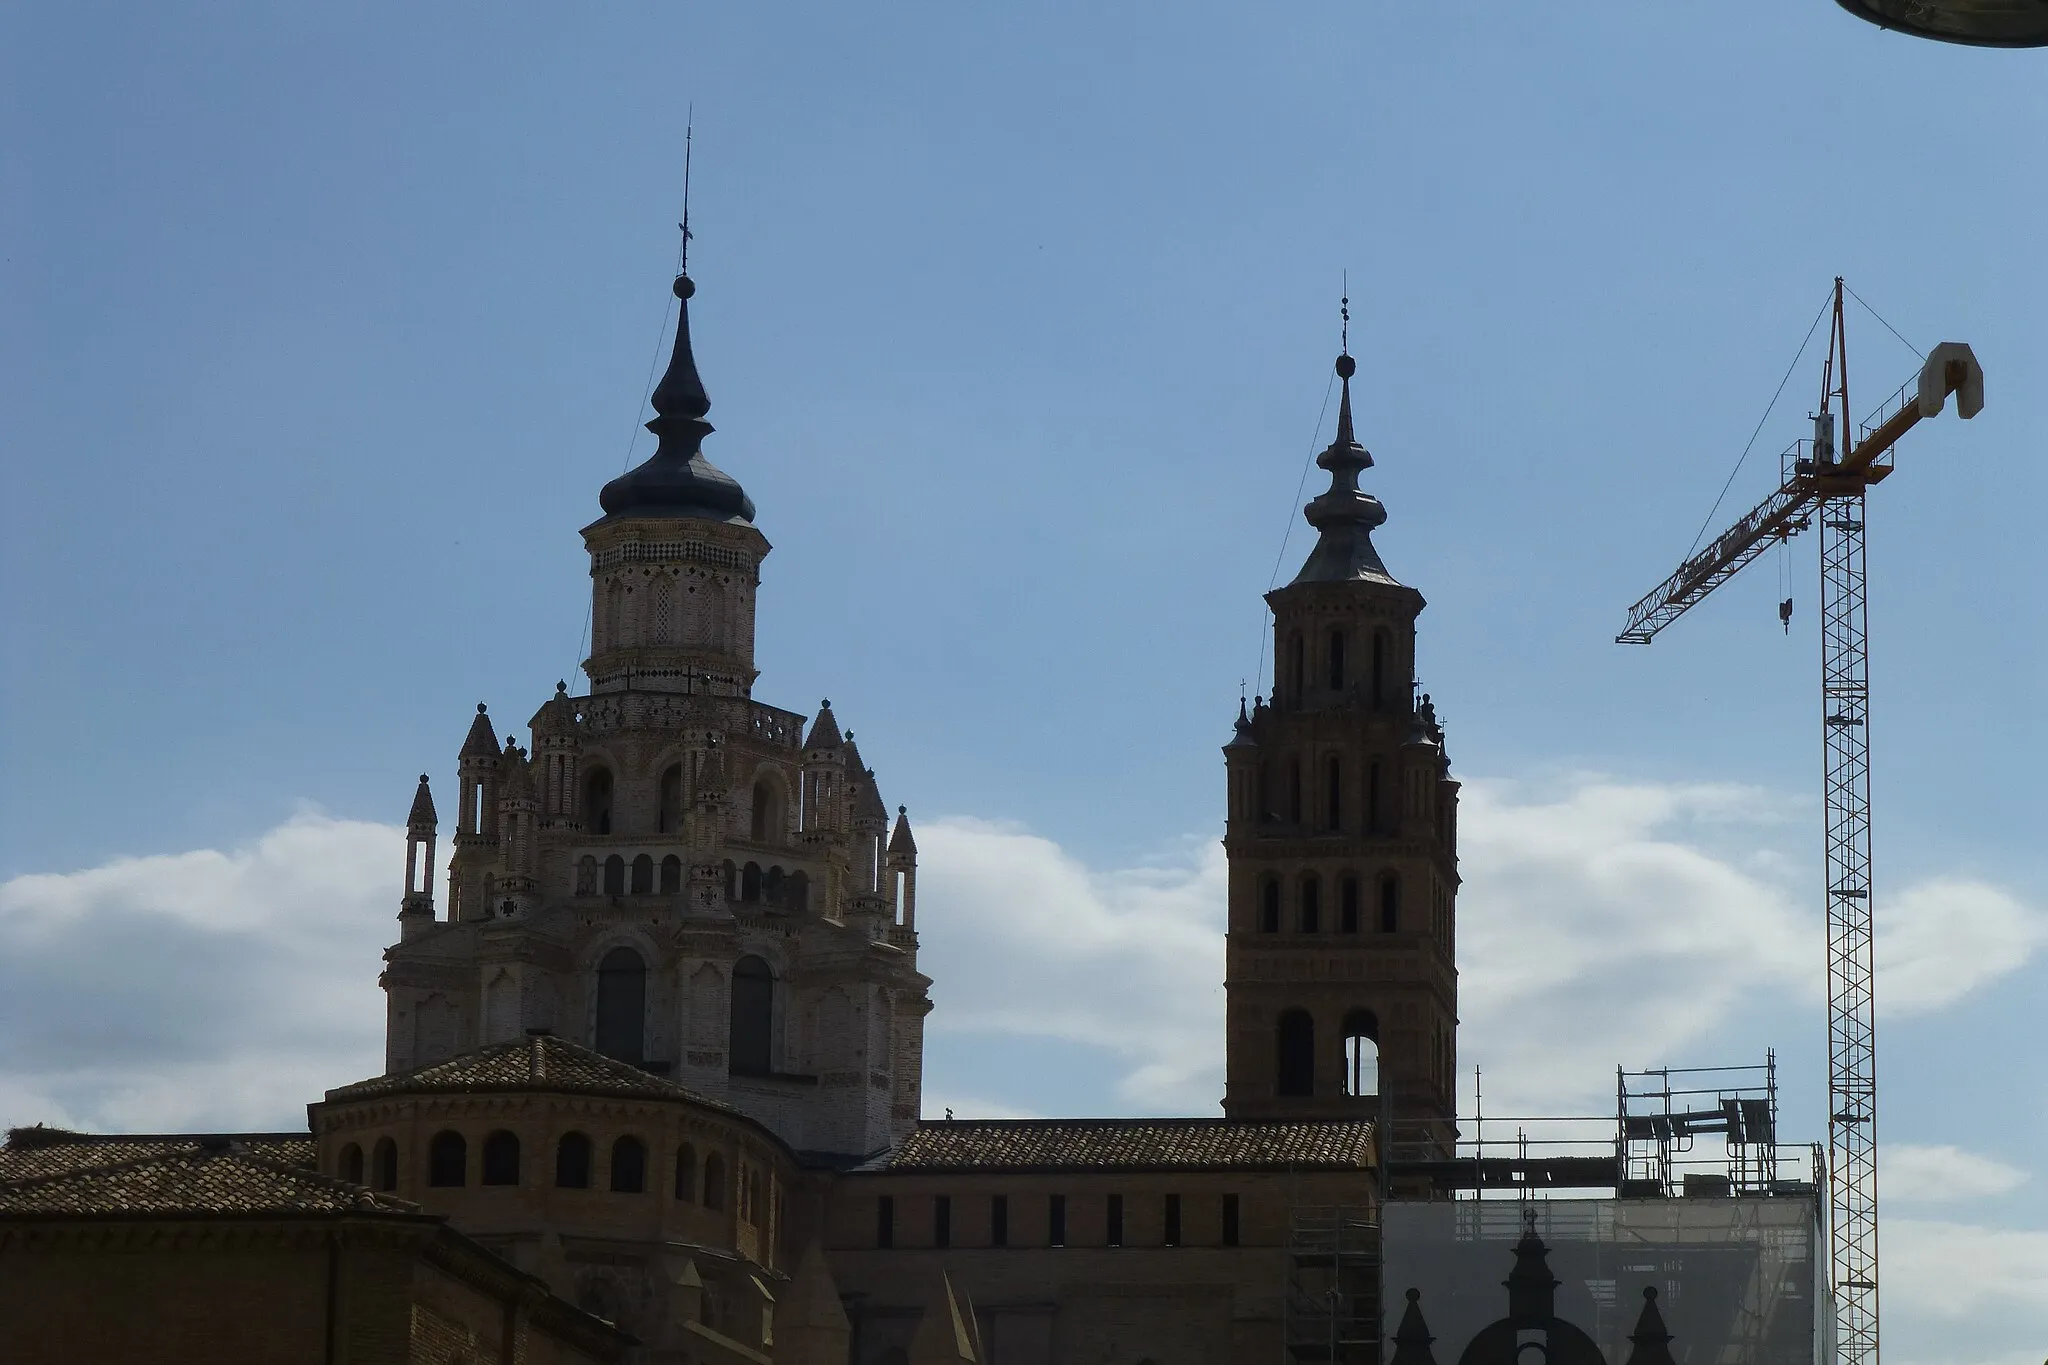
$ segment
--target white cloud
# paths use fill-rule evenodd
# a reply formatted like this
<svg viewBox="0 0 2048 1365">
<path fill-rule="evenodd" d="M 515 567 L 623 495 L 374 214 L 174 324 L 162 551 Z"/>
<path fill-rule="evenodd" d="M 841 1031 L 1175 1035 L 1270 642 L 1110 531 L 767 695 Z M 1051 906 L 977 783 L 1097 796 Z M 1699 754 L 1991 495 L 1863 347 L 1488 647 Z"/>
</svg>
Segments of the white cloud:
<svg viewBox="0 0 2048 1365">
<path fill-rule="evenodd" d="M 1985 984 L 2022 967 L 2048 939 L 2048 919 L 1993 886 L 1954 878 L 1941 878 L 1910 886 L 1895 896 L 1880 900 L 1874 917 L 1879 1011 L 1898 1016 L 1925 1013 L 1945 1007 Z"/>
<path fill-rule="evenodd" d="M 935 978 L 932 1029 L 1056 1039 L 1106 1048 L 1125 1065 L 1119 1093 L 1127 1105 L 1150 1111 L 1214 1112 L 1222 1091 L 1223 915 L 1226 867 L 1219 847 L 1208 840 L 1175 863 L 1104 873 L 1089 870 L 1050 841 L 1009 826 L 955 817 L 920 827 L 920 918 L 924 968 Z"/>
<path fill-rule="evenodd" d="M 0 1123 L 44 1121 L 107 1130 L 304 1126 L 303 1106 L 327 1088 L 382 1071 L 381 996 L 376 984 L 382 950 L 393 936 L 403 833 L 391 827 L 303 814 L 242 849 L 121 860 L 77 873 L 22 875 L 0 885 Z"/>
<path fill-rule="evenodd" d="M 1880 1232 L 1884 1295 L 1887 1306 L 1944 1319 L 1958 1319 L 2001 1308 L 2019 1307 L 2048 1310 L 2048 1231 L 1994 1228 L 1947 1222 L 1889 1218 Z"/>
<path fill-rule="evenodd" d="M 2028 1181 L 2028 1173 L 2011 1165 L 1952 1146 L 1889 1144 L 1880 1147 L 1880 1192 L 1884 1203 L 1933 1203 L 1972 1199 L 2009 1193 Z"/>
</svg>

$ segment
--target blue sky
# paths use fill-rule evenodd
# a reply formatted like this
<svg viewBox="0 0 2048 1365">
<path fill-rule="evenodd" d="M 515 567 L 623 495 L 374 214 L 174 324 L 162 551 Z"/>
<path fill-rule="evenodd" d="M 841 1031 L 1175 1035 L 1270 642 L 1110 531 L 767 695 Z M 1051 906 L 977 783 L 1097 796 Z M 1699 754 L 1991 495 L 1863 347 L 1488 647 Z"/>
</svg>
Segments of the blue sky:
<svg viewBox="0 0 2048 1365">
<path fill-rule="evenodd" d="M 1199 920 L 1238 683 L 1256 673 L 1268 579 L 1305 553 L 1295 491 L 1325 403 L 1341 273 L 1349 270 L 1368 485 L 1387 502 L 1386 562 L 1427 596 L 1421 659 L 1460 774 L 1497 793 L 1462 912 L 1489 886 L 1508 903 L 1553 817 L 1591 840 L 1556 897 L 1493 907 L 1500 934 L 1614 893 L 1599 848 L 1676 849 L 1740 879 L 1651 882 L 1628 906 L 1784 901 L 1770 925 L 1736 916 L 1699 968 L 1764 996 L 1669 1037 L 1675 1056 L 1584 1055 L 1594 1094 L 1612 1062 L 1715 1061 L 1777 1042 L 1816 1116 L 1820 1007 L 1752 941 L 1819 907 L 1813 545 L 1791 551 L 1793 632 L 1777 629 L 1778 565 L 1768 559 L 1648 651 L 1611 644 L 1627 606 L 1683 556 L 1837 272 L 1916 345 L 1969 340 L 1989 375 L 1985 413 L 1923 427 L 1872 502 L 1871 560 L 1879 885 L 1927 895 L 1914 931 L 2017 959 L 1923 992 L 1921 1013 L 1884 1033 L 1887 1133 L 2026 1169 L 1999 1226 L 2048 1236 L 2047 1176 L 2025 1135 L 2048 1120 L 2039 1006 L 2044 653 L 2034 554 L 2044 493 L 2048 71 L 2041 55 L 1945 48 L 1866 29 L 1823 0 L 1723 6 L 1035 5 L 462 7 L 18 6 L 0 15 L 0 402 L 6 485 L 0 512 L 0 877 L 101 876 L 124 859 L 259 855 L 311 805 L 345 830 L 401 818 L 418 771 L 446 780 L 474 702 L 523 718 L 578 661 L 588 582 L 577 530 L 630 456 L 669 301 L 686 105 L 697 110 L 693 322 L 718 429 L 706 449 L 749 488 L 775 550 L 763 570 L 760 695 L 800 710 L 829 695 L 894 801 L 938 825 L 960 903 L 1035 882 L 991 854 L 992 839 L 1128 930 L 1176 894 Z M 932 1047 L 935 1091 L 1022 1112 L 1189 1106 L 1174 1066 L 999 1018 L 947 1030 L 944 976 Z M 1718 517 L 1764 492 L 1819 384 L 1809 351 Z M 1913 354 L 1860 309 L 1851 316 L 1852 407 L 1864 412 L 1913 373 Z M 345 966 L 352 1008 L 376 1022 L 373 956 Z M 1200 980 L 1198 936 L 1159 980 Z M 933 959 L 966 952 L 927 914 Z M 73 1095 L 77 1114 L 136 1113 Z"/>
</svg>

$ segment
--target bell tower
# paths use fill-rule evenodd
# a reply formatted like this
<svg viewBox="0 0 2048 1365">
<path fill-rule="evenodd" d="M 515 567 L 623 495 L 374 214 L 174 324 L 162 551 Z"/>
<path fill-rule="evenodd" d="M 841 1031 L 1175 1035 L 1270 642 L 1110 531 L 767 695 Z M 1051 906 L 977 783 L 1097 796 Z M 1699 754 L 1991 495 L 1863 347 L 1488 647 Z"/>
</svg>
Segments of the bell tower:
<svg viewBox="0 0 2048 1365">
<path fill-rule="evenodd" d="M 1224 1108 L 1231 1117 L 1289 1119 L 1387 1115 L 1400 1141 L 1448 1142 L 1455 1117 L 1456 1025 L 1455 915 L 1456 790 L 1432 704 L 1414 689 L 1416 622 L 1425 600 L 1389 573 L 1370 538 L 1387 512 L 1357 481 L 1374 460 L 1354 436 L 1350 389 L 1356 363 L 1346 352 L 1335 362 L 1342 390 L 1336 438 L 1316 462 L 1331 475 L 1330 487 L 1304 509 L 1319 539 L 1295 579 L 1265 597 L 1273 615 L 1275 672 L 1271 697 L 1241 711 L 1225 753 L 1228 785 L 1227 1080 Z"/>
</svg>

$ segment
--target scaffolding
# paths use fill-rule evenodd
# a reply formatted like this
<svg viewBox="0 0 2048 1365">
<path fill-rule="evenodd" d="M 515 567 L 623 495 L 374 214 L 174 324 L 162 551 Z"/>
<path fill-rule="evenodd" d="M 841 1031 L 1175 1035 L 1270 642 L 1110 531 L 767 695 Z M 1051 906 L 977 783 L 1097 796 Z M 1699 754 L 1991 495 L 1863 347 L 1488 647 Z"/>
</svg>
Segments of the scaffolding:
<svg viewBox="0 0 2048 1365">
<path fill-rule="evenodd" d="M 1375 1207 L 1342 1205 L 1296 1205 L 1291 1214 L 1286 1252 L 1288 1281 L 1283 1306 L 1283 1333 L 1290 1360 L 1327 1362 L 1331 1365 L 1376 1365 L 1380 1355 L 1380 1225 Z"/>
</svg>

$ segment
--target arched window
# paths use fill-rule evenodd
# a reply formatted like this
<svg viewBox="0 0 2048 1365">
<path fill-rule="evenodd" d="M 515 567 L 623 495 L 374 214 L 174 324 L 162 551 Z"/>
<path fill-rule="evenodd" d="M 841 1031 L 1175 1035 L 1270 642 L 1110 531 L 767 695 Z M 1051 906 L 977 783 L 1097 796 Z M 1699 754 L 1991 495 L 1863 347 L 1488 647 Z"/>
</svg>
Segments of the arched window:
<svg viewBox="0 0 2048 1365">
<path fill-rule="evenodd" d="M 725 859 L 722 864 L 726 900 L 730 901 L 738 899 L 738 870 L 734 862 L 730 859 Z"/>
<path fill-rule="evenodd" d="M 762 890 L 762 870 L 759 864 L 749 861 L 742 870 L 740 880 L 740 901 L 754 903 L 760 901 Z"/>
<path fill-rule="evenodd" d="M 340 1160 L 340 1177 L 347 1182 L 360 1185 L 364 1182 L 365 1168 L 365 1160 L 363 1150 L 358 1144 L 348 1143 L 342 1150 Z"/>
<path fill-rule="evenodd" d="M 1379 1093 L 1379 1054 L 1377 1018 L 1371 1010 L 1355 1010 L 1346 1016 L 1344 1025 L 1345 1093 L 1352 1097 L 1373 1096 Z"/>
<path fill-rule="evenodd" d="M 1360 907 L 1359 884 L 1355 876 L 1347 874 L 1340 880 L 1339 905 L 1339 927 L 1343 933 L 1356 933 L 1360 927 Z"/>
<path fill-rule="evenodd" d="M 1380 823 L 1380 812 L 1381 764 L 1376 760 L 1369 764 L 1366 798 L 1366 834 L 1378 833 Z"/>
<path fill-rule="evenodd" d="M 444 1130 L 430 1139 L 428 1185 L 436 1187 L 459 1187 L 466 1184 L 466 1142 L 460 1133 Z"/>
<path fill-rule="evenodd" d="M 610 1189 L 614 1192 L 639 1194 L 645 1189 L 646 1147 L 638 1138 L 630 1135 L 617 1138 L 611 1147 L 610 1176 Z"/>
<path fill-rule="evenodd" d="M 686 1142 L 679 1146 L 675 1154 L 674 1173 L 674 1198 L 683 1201 L 693 1200 L 695 1196 L 696 1164 L 694 1147 Z"/>
<path fill-rule="evenodd" d="M 1297 708 L 1305 688 L 1305 647 L 1302 635 L 1298 631 L 1291 634 L 1289 641 L 1289 680 L 1293 703 Z"/>
<path fill-rule="evenodd" d="M 626 863 L 622 856 L 615 854 L 606 859 L 604 865 L 604 892 L 608 895 L 622 895 L 626 893 Z"/>
<path fill-rule="evenodd" d="M 654 890 L 654 863 L 650 854 L 642 853 L 634 858 L 631 865 L 631 894 L 651 894 Z"/>
<path fill-rule="evenodd" d="M 1326 827 L 1333 831 L 1342 829 L 1342 786 L 1341 759 L 1333 754 L 1328 759 L 1326 765 L 1326 808 L 1325 813 Z"/>
<path fill-rule="evenodd" d="M 591 1139 L 579 1132 L 568 1132 L 560 1138 L 557 1145 L 555 1183 L 558 1188 L 575 1189 L 588 1189 L 591 1181 L 592 1147 Z"/>
<path fill-rule="evenodd" d="M 595 835 L 609 835 L 612 831 L 613 779 L 609 770 L 603 767 L 594 767 L 587 776 L 584 785 L 584 824 L 587 831 Z"/>
<path fill-rule="evenodd" d="M 1375 710 L 1384 709 L 1386 702 L 1388 672 L 1390 664 L 1388 635 L 1384 630 L 1376 630 L 1373 635 L 1372 643 L 1370 684 L 1372 705 Z"/>
<path fill-rule="evenodd" d="M 594 856 L 586 855 L 579 860 L 576 873 L 575 894 L 579 896 L 588 896 L 596 894 L 599 888 L 599 865 Z"/>
<path fill-rule="evenodd" d="M 1261 891 L 1260 930 L 1265 933 L 1276 933 L 1280 931 L 1281 913 L 1281 888 L 1277 878 L 1269 876 L 1262 880 Z"/>
<path fill-rule="evenodd" d="M 760 843 L 781 843 L 785 835 L 783 805 L 779 788 L 772 778 L 763 776 L 753 786 L 750 831 L 753 840 Z"/>
<path fill-rule="evenodd" d="M 1284 1097 L 1306 1097 L 1314 1094 L 1315 1052 L 1313 1019 L 1306 1010 L 1290 1009 L 1280 1014 L 1277 1030 L 1277 1059 L 1276 1086 L 1277 1094 Z"/>
<path fill-rule="evenodd" d="M 679 832 L 681 828 L 683 800 L 682 768 L 679 763 L 666 768 L 661 774 L 658 785 L 657 832 L 668 834 Z"/>
<path fill-rule="evenodd" d="M 786 886 L 787 877 L 783 869 L 778 865 L 770 867 L 763 880 L 763 898 L 769 905 L 782 905 Z"/>
<path fill-rule="evenodd" d="M 703 1170 L 703 1204 L 708 1210 L 722 1211 L 726 1205 L 725 1164 L 720 1154 L 712 1153 L 706 1157 Z"/>
<path fill-rule="evenodd" d="M 760 1169 L 757 1167 L 750 1170 L 747 1177 L 747 1222 L 757 1225 L 765 1222 L 762 1177 Z"/>
<path fill-rule="evenodd" d="M 1398 874 L 1389 872 L 1382 876 L 1380 883 L 1380 930 L 1384 933 L 1393 933 L 1399 930 L 1400 904 L 1400 884 Z"/>
<path fill-rule="evenodd" d="M 597 986 L 595 1042 L 596 1050 L 608 1056 L 635 1063 L 643 1061 L 646 976 L 646 967 L 640 955 L 630 947 L 620 946 L 608 952 L 599 965 Z"/>
<path fill-rule="evenodd" d="M 788 907 L 793 911 L 802 912 L 808 909 L 809 880 L 806 873 L 800 870 L 791 874 L 788 884 L 786 899 Z"/>
<path fill-rule="evenodd" d="M 498 1130 L 489 1134 L 482 1145 L 481 1184 L 489 1186 L 517 1186 L 520 1180 L 520 1144 L 516 1135 L 508 1131 Z"/>
<path fill-rule="evenodd" d="M 770 1073 L 774 982 L 770 966 L 760 957 L 750 955 L 740 959 L 734 966 L 731 987 L 730 1048 L 730 1071 L 742 1075 L 765 1075 Z"/>
<path fill-rule="evenodd" d="M 1301 824 L 1303 801 L 1301 761 L 1298 756 L 1289 760 L 1288 820 L 1297 825 Z"/>
<path fill-rule="evenodd" d="M 1327 654 L 1328 684 L 1331 691 L 1342 691 L 1345 685 L 1345 636 L 1341 630 L 1332 630 L 1329 636 Z"/>
<path fill-rule="evenodd" d="M 397 1148 L 393 1139 L 386 1137 L 378 1140 L 373 1150 L 373 1160 L 375 1188 L 386 1192 L 395 1191 L 398 1187 L 399 1166 Z"/>
<path fill-rule="evenodd" d="M 673 854 L 665 856 L 660 865 L 659 891 L 664 894 L 676 894 L 682 890 L 682 863 L 679 856 Z"/>
<path fill-rule="evenodd" d="M 1314 873 L 1303 875 L 1300 885 L 1299 929 L 1304 933 L 1320 933 L 1320 880 Z"/>
</svg>

